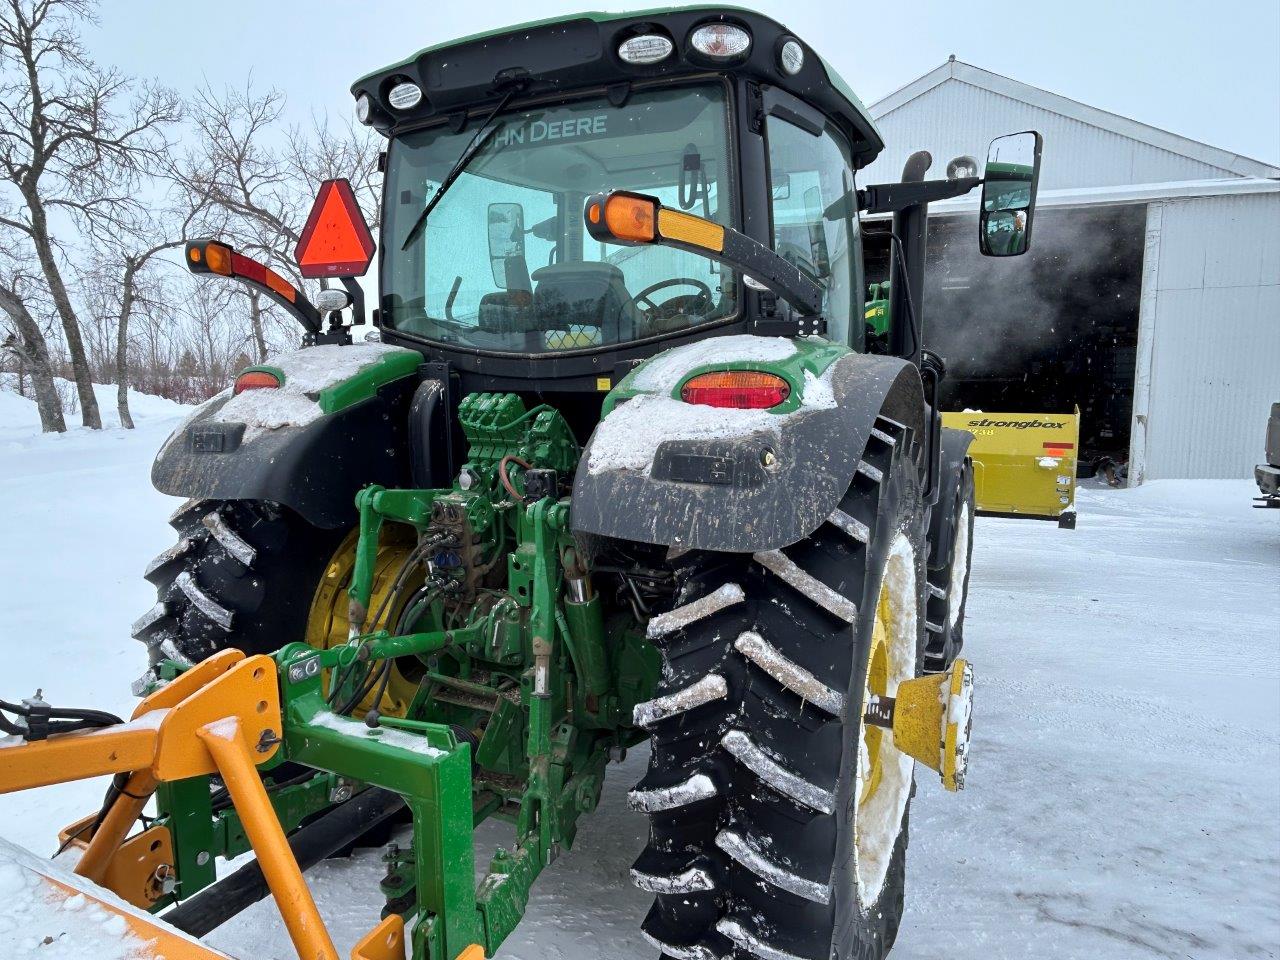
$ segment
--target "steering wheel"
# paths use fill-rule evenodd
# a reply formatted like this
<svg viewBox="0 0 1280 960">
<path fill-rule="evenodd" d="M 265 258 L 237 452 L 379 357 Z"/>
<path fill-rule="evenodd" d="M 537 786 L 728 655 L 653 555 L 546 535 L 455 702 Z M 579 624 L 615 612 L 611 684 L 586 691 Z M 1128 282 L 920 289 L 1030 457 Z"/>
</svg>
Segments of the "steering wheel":
<svg viewBox="0 0 1280 960">
<path fill-rule="evenodd" d="M 669 278 L 650 285 L 635 295 L 627 302 L 626 306 L 648 304 L 643 311 L 647 320 L 664 319 L 679 312 L 685 312 L 685 308 L 698 301 L 703 301 L 709 306 L 713 300 L 712 290 L 705 282 L 691 278 Z M 697 287 L 699 293 L 668 298 L 660 304 L 652 298 L 655 293 L 667 287 L 685 285 Z M 670 315 L 663 311 L 671 311 Z"/>
</svg>

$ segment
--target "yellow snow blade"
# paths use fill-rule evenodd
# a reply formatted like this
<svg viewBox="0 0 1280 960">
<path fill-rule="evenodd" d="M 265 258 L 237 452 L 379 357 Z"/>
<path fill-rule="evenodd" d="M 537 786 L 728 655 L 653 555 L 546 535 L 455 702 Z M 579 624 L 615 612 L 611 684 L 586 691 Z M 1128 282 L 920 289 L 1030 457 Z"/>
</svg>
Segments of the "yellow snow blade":
<svg viewBox="0 0 1280 960">
<path fill-rule="evenodd" d="M 234 960 L 226 954 L 208 947 L 50 861 L 43 860 L 0 838 L 0 877 L 6 890 L 6 912 L 22 923 L 23 936 L 47 946 L 57 945 L 60 956 L 127 957 L 131 960 Z"/>
<path fill-rule="evenodd" d="M 1075 483 L 1079 436 L 1079 408 L 1071 414 L 962 412 L 943 412 L 942 417 L 944 427 L 966 430 L 975 436 L 969 451 L 973 461 L 977 509 L 979 514 L 1054 520 L 1062 527 L 1073 528 L 1075 524 Z"/>
</svg>

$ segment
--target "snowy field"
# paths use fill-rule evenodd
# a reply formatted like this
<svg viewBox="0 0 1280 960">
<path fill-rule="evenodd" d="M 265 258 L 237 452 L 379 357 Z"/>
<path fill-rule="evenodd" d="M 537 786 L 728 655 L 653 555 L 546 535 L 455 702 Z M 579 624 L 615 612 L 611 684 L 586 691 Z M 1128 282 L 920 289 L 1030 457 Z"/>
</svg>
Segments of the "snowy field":
<svg viewBox="0 0 1280 960">
<path fill-rule="evenodd" d="M 967 634 L 979 681 L 973 760 L 967 791 L 954 798 L 923 778 L 913 814 L 907 912 L 894 960 L 1102 960 L 1275 958 L 1280 949 L 1280 511 L 1251 510 L 1252 484 L 1242 482 L 1153 483 L 1135 491 L 1083 490 L 1077 531 L 1028 522 L 979 519 Z M 128 711 L 128 690 L 143 661 L 128 634 L 130 621 L 154 601 L 139 572 L 171 540 L 165 519 L 175 502 L 151 490 L 149 460 L 182 411 L 171 403 L 140 398 L 138 431 L 39 437 L 29 402 L 0 392 L 0 696 L 13 700 L 42 687 L 53 702 Z M 611 774 L 601 811 L 583 821 L 579 842 L 538 882 L 527 919 L 498 954 L 502 960 L 653 960 L 637 931 L 649 898 L 628 886 L 627 869 L 643 843 L 643 820 L 624 809 L 624 792 L 640 775 L 646 758 L 639 752 Z M 0 835 L 47 856 L 58 828 L 98 805 L 104 786 L 93 782 L 0 799 Z M 366 854 L 314 870 L 312 884 L 343 951 L 377 919 L 377 854 Z M 253 960 L 290 960 L 294 955 L 269 902 L 248 912 L 210 938 L 217 947 Z M 20 956 L 20 931 L 7 930 L 0 898 L 0 959 Z M 496 828 L 482 831 L 486 851 L 507 838 Z"/>
</svg>

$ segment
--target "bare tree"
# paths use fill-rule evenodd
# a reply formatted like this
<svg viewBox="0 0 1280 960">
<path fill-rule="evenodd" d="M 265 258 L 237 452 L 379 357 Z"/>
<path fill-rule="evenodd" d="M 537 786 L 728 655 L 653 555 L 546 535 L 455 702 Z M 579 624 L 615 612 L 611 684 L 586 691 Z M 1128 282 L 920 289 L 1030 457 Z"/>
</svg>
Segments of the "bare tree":
<svg viewBox="0 0 1280 960">
<path fill-rule="evenodd" d="M 307 287 L 293 260 L 294 251 L 321 181 L 338 177 L 348 177 L 369 222 L 377 224 L 381 176 L 377 169 L 380 144 L 374 131 L 354 124 L 336 125 L 321 117 L 313 118 L 310 129 L 283 126 L 284 98 L 278 91 L 256 92 L 251 82 L 242 89 L 229 89 L 219 94 L 206 87 L 197 92 L 190 114 L 199 133 L 200 150 L 187 157 L 178 176 L 195 202 L 207 202 L 210 213 L 222 212 L 221 234 L 247 255 L 266 262 L 302 289 Z M 246 292 L 251 341 L 259 361 L 266 359 L 273 325 L 292 324 L 263 297 Z"/>
<path fill-rule="evenodd" d="M 158 86 L 137 84 L 113 70 L 99 67 L 86 54 L 76 31 L 77 21 L 93 20 L 94 7 L 86 0 L 5 0 L 0 21 L 0 177 L 15 187 L 22 207 L 19 215 L 0 214 L 0 224 L 25 237 L 31 244 L 62 327 L 86 427 L 102 428 L 77 312 L 63 275 L 62 254 L 50 217 L 66 217 L 91 230 L 111 231 L 121 228 L 128 210 L 137 209 L 136 188 L 146 165 L 164 155 L 163 130 L 181 117 L 177 95 Z"/>
<path fill-rule="evenodd" d="M 117 410 L 121 426 L 131 430 L 134 426 L 128 403 L 128 389 L 131 381 L 129 355 L 129 325 L 135 309 L 151 295 L 145 276 L 148 269 L 163 253 L 181 246 L 192 237 L 192 224 L 198 222 L 204 210 L 204 202 L 198 200 L 184 211 L 168 210 L 157 216 L 139 211 L 127 225 L 127 233 L 115 235 L 108 243 L 115 253 L 110 264 L 111 278 L 109 301 L 114 305 L 112 378 L 117 386 Z M 156 236 L 166 238 L 151 243 Z"/>
<path fill-rule="evenodd" d="M 326 116 L 313 116 L 310 131 L 292 128 L 289 137 L 290 147 L 287 159 L 288 169 L 301 186 L 308 203 L 302 214 L 303 218 L 322 181 L 345 177 L 350 181 L 357 201 L 371 228 L 376 230 L 380 222 L 381 188 L 382 176 L 379 170 L 379 156 L 383 148 L 381 137 L 370 128 L 351 121 L 337 126 Z"/>
<path fill-rule="evenodd" d="M 55 382 L 46 339 L 41 325 L 28 306 L 31 289 L 30 281 L 16 270 L 0 273 L 0 311 L 8 321 L 9 328 L 0 341 L 0 347 L 17 357 L 25 370 L 29 372 L 43 432 L 65 432 L 66 426 L 63 410 Z"/>
</svg>

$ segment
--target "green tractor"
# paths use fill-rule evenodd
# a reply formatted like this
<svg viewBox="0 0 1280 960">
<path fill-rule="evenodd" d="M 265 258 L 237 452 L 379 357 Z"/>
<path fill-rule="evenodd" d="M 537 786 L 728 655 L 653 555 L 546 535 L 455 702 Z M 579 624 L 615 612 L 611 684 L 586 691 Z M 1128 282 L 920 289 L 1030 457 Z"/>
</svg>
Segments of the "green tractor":
<svg viewBox="0 0 1280 960">
<path fill-rule="evenodd" d="M 857 187 L 855 177 L 884 147 L 867 110 L 814 49 L 769 17 L 719 7 L 562 17 L 432 47 L 353 85 L 358 117 L 387 137 L 374 335 L 352 338 L 365 310 L 356 282 L 373 252 L 342 182 L 327 183 L 298 254 L 305 273 L 341 280 L 310 303 L 280 276 L 213 239 L 188 245 L 189 267 L 258 286 L 307 328 L 303 349 L 241 373 L 234 387 L 201 407 L 161 449 L 152 476 L 160 491 L 190 498 L 171 518 L 179 540 L 147 568 L 159 601 L 134 627 L 153 663 L 138 691 L 156 697 L 233 648 L 278 668 L 279 728 L 265 726 L 253 741 L 264 790 L 302 868 L 410 811 L 415 840 L 388 853 L 385 914 L 416 960 L 492 955 L 521 918 L 534 878 L 573 843 L 579 818 L 597 807 L 607 764 L 648 743 L 649 770 L 628 796 L 650 831 L 632 878 L 655 898 L 642 932 L 666 960 L 883 958 L 898 937 L 916 761 L 935 769 L 949 790 L 964 785 L 973 674 L 959 658 L 974 516 L 968 433 L 942 429 L 936 399 L 944 365 L 924 349 L 922 292 L 928 205 L 982 185 L 975 163 L 946 180 L 924 180 L 930 157 L 913 154 L 901 182 Z M 242 778 L 160 776 L 156 828 L 167 828 L 173 882 L 152 889 L 143 905 L 200 934 L 270 890 L 292 912 L 272 873 L 216 879 L 212 860 L 264 847 L 250 827 Z M 981 236 L 996 237 L 1018 215 L 1019 243 L 982 244 L 994 256 L 1027 249 L 1041 145 L 1031 131 L 992 145 L 1026 175 L 986 185 Z M 859 215 L 893 214 L 892 279 L 874 329 L 867 331 Z M 514 841 L 473 884 L 472 828 L 492 816 L 514 823 Z"/>
</svg>

